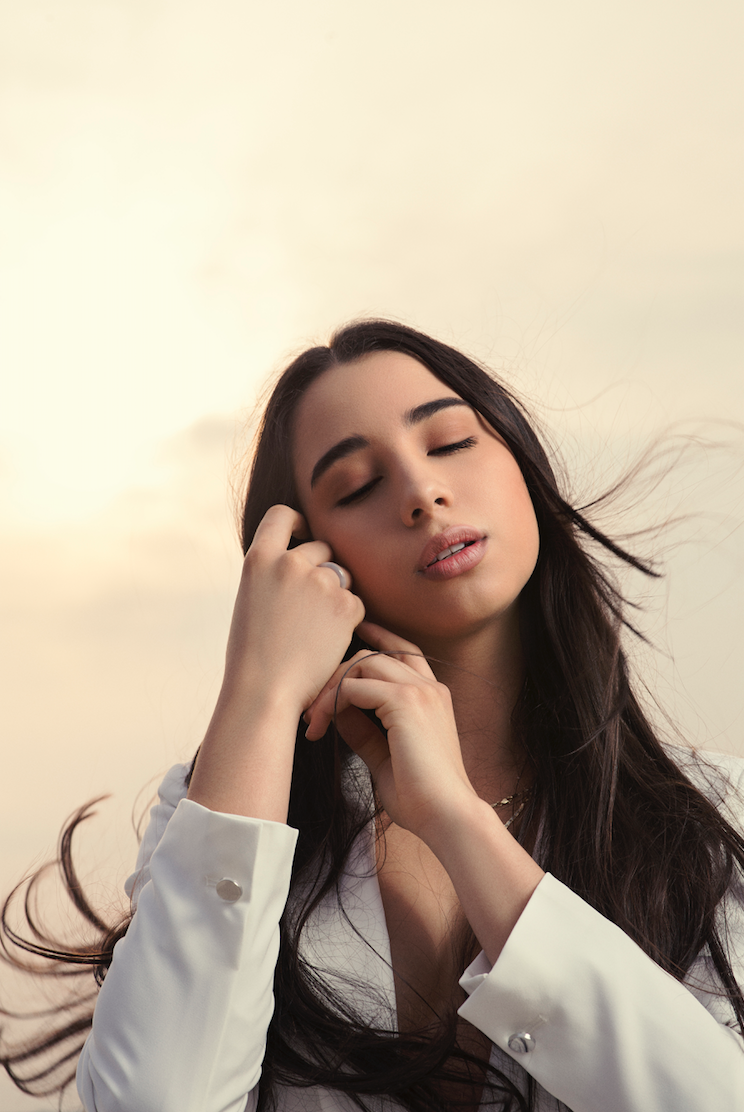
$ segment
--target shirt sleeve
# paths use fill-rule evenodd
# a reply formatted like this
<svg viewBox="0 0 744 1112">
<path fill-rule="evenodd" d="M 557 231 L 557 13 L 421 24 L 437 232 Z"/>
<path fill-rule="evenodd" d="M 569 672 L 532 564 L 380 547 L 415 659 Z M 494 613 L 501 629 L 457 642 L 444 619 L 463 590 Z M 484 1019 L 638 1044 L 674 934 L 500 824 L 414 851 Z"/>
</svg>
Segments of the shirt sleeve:
<svg viewBox="0 0 744 1112">
<path fill-rule="evenodd" d="M 468 997 L 459 1012 L 573 1112 L 711 1112 L 740 1112 L 744 1107 L 744 1044 L 734 1029 L 734 1014 L 724 994 L 718 992 L 707 958 L 701 957 L 691 969 L 688 986 L 667 974 L 619 928 L 548 873 L 540 882 L 493 967 L 482 952 L 468 968 L 460 982 Z M 739 983 L 744 983 L 744 915 L 740 884 L 726 900 L 728 954 Z M 726 817 L 737 820 L 730 808 Z"/>
<path fill-rule="evenodd" d="M 138 905 L 126 936 L 118 942 L 96 1005 L 92 1029 L 78 1065 L 78 1088 L 86 1112 L 239 1112 L 253 1105 L 265 1048 L 266 1033 L 273 1011 L 273 981 L 279 943 L 279 923 L 287 898 L 297 832 L 282 824 L 213 812 L 185 798 L 174 770 L 165 780 L 144 839 L 137 870 L 127 885 Z"/>
</svg>

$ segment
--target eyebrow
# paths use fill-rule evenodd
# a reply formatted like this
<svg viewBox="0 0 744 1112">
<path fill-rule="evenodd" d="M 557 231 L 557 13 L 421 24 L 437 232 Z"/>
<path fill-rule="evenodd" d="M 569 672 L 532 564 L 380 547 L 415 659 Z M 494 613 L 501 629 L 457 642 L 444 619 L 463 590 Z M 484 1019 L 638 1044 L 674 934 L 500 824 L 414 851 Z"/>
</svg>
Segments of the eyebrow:
<svg viewBox="0 0 744 1112">
<path fill-rule="evenodd" d="M 354 435 L 343 439 L 333 446 L 318 460 L 313 469 L 310 482 L 311 489 L 332 465 L 353 453 L 369 446 L 369 441 L 361 435 Z M 428 419 L 442 410 L 455 406 L 463 406 L 472 410 L 471 406 L 464 400 L 458 397 L 449 396 L 423 403 L 403 413 L 403 423 L 405 427 L 412 427 Z"/>
</svg>

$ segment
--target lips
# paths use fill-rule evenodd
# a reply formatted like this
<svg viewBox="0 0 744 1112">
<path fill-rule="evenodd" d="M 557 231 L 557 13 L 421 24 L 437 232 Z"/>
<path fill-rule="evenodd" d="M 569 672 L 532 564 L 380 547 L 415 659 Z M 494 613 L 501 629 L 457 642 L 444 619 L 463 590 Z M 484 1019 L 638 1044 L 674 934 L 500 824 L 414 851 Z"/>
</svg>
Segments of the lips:
<svg viewBox="0 0 744 1112">
<path fill-rule="evenodd" d="M 454 526 L 433 537 L 425 546 L 419 559 L 418 570 L 429 577 L 441 578 L 444 573 L 450 574 L 458 574 L 479 561 L 485 542 L 483 534 L 469 526 Z"/>
<path fill-rule="evenodd" d="M 465 542 L 460 542 L 459 544 L 450 546 L 438 555 L 432 563 L 440 562 L 450 556 L 455 554 L 459 551 L 466 547 Z"/>
</svg>

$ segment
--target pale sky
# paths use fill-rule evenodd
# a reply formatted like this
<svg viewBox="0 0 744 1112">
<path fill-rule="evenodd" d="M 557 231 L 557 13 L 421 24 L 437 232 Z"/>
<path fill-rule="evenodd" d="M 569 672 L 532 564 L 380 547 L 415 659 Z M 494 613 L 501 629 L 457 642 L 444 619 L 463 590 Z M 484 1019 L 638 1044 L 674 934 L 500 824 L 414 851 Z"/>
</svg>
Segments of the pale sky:
<svg viewBox="0 0 744 1112">
<path fill-rule="evenodd" d="M 620 470 L 653 434 L 672 420 L 744 422 L 744 242 L 741 54 L 744 11 L 738 0 L 629 0 L 617 6 L 581 0 L 478 0 L 278 1 L 271 5 L 219 0 L 0 0 L 0 526 L 2 533 L 3 676 L 2 890 L 52 849 L 63 818 L 88 797 L 115 793 L 90 834 L 91 873 L 122 878 L 136 848 L 125 827 L 136 793 L 197 747 L 215 696 L 239 563 L 228 484 L 258 388 L 295 352 L 355 315 L 390 315 L 433 333 L 486 361 L 530 400 L 578 475 L 574 486 L 587 496 Z M 737 634 L 742 612 L 744 449 L 741 431 L 719 426 L 708 434 L 733 441 L 730 450 L 698 453 L 663 491 L 640 499 L 647 522 L 683 509 L 698 517 L 668 534 L 671 576 L 651 601 L 646 627 L 661 651 L 643 656 L 643 673 L 687 738 L 744 754 L 743 654 Z M 7 1086 L 0 1089 L 0 1112 L 40 1106 Z"/>
</svg>

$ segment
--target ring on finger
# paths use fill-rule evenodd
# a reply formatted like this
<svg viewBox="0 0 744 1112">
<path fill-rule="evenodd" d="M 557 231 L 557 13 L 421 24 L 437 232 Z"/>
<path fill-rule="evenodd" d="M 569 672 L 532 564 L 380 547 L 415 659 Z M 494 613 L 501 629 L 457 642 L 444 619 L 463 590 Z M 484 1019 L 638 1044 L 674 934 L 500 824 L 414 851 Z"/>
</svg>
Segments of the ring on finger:
<svg viewBox="0 0 744 1112">
<path fill-rule="evenodd" d="M 338 577 L 341 589 L 350 589 L 351 585 L 351 577 L 348 571 L 336 562 L 330 561 L 320 563 L 319 567 L 325 567 L 334 571 Z"/>
</svg>

